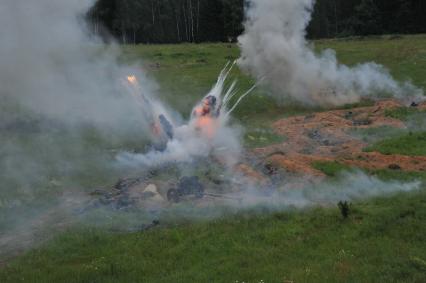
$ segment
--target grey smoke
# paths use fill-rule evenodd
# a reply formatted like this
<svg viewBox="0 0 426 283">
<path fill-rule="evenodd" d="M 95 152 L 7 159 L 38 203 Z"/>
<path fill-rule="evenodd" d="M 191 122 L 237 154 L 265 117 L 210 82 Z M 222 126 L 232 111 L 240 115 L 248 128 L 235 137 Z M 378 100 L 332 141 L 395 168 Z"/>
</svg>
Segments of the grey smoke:
<svg viewBox="0 0 426 283">
<path fill-rule="evenodd" d="M 403 183 L 398 181 L 383 181 L 373 176 L 369 176 L 359 170 L 358 172 L 344 172 L 340 174 L 338 182 L 324 182 L 316 185 L 308 186 L 303 189 L 299 190 L 292 189 L 291 186 L 285 186 L 279 189 L 277 194 L 274 198 L 275 205 L 286 206 L 291 206 L 301 208 L 322 205 L 334 205 L 341 201 L 356 201 L 363 200 L 374 197 L 387 196 L 395 193 L 416 191 L 422 189 L 422 183 L 419 181 L 415 181 Z"/>
<path fill-rule="evenodd" d="M 110 136 L 149 136 L 149 121 L 143 120 L 148 109 L 141 108 L 123 86 L 123 79 L 130 74 L 135 74 L 139 79 L 143 95 L 152 99 L 158 108 L 165 109 L 155 98 L 155 84 L 147 78 L 143 72 L 136 67 L 126 66 L 119 63 L 119 49 L 115 46 L 106 46 L 90 35 L 85 28 L 82 17 L 94 1 L 78 0 L 69 1 L 49 0 L 30 1 L 8 0 L 0 2 L 0 97 L 2 122 L 29 115 L 39 116 L 50 122 L 35 130 L 31 123 L 16 136 L 2 136 L 0 143 L 0 252 L 16 246 L 25 247 L 31 246 L 36 235 L 46 229 L 51 231 L 54 226 L 60 231 L 74 215 L 73 208 L 86 200 L 87 194 L 80 195 L 73 181 L 55 179 L 64 176 L 74 177 L 75 170 L 91 178 L 111 161 L 102 149 L 97 150 L 96 145 L 86 143 L 79 129 L 89 125 Z M 297 192 L 284 188 L 281 195 L 290 197 L 277 198 L 281 209 L 289 205 L 312 205 L 318 198 L 332 202 L 345 197 L 365 197 L 387 192 L 410 191 L 418 188 L 418 183 L 402 184 L 389 184 L 365 177 L 355 176 L 341 189 L 337 185 L 323 195 L 320 189 Z M 305 69 L 294 63 L 289 65 L 279 51 L 282 45 L 272 41 L 264 45 L 265 50 L 254 63 L 270 72 L 269 62 L 283 62 L 283 66 L 276 70 L 286 71 L 288 66 L 295 66 L 298 72 L 306 71 L 309 79 L 319 67 Z M 284 4 L 286 8 L 296 7 L 301 15 L 290 14 L 293 23 L 299 26 L 286 32 L 302 32 L 310 15 L 303 8 L 313 2 L 305 1 L 267 1 L 267 8 L 280 8 Z M 225 144 L 239 154 L 238 138 L 229 143 L 228 137 L 235 137 L 235 132 L 229 133 L 227 127 L 216 143 Z M 290 80 L 281 77 L 279 72 L 274 70 L 274 75 L 282 81 L 294 82 L 288 90 L 303 89 L 308 87 L 294 75 Z M 270 36 L 274 37 L 282 31 L 272 26 Z M 269 54 L 276 56 L 265 62 L 261 57 Z M 322 62 L 329 67 L 328 60 L 314 58 L 318 64 Z M 311 101 L 310 93 L 305 93 L 302 101 Z M 298 46 L 305 41 L 296 34 L 293 38 L 301 40 L 294 45 Z M 247 201 L 255 206 L 261 202 L 257 195 L 255 202 Z M 272 13 L 269 17 L 278 21 L 281 19 Z M 184 152 L 183 157 L 188 157 L 186 148 L 178 148 Z M 245 51 L 243 46 L 243 54 L 250 55 L 253 49 Z M 243 59 L 242 63 L 248 67 L 253 66 Z M 302 52 L 302 57 L 314 55 Z M 246 41 L 257 40 L 246 36 Z M 322 84 L 322 80 L 317 79 L 312 81 Z M 399 86 L 386 83 L 386 87 Z M 175 158 L 181 156 L 177 149 Z M 379 71 L 378 80 L 384 75 Z M 258 10 L 252 10 L 253 18 Z M 299 16 L 304 16 L 303 22 L 299 20 Z M 261 69 L 258 76 L 265 75 Z M 187 150 L 196 150 L 195 145 Z M 69 192 L 61 197 L 64 190 Z M 267 52 L 270 47 L 274 53 Z M 140 220 L 139 215 L 134 219 Z"/>
<path fill-rule="evenodd" d="M 373 62 L 358 65 L 351 68 L 339 63 L 333 50 L 325 50 L 320 54 L 316 54 L 306 39 L 306 28 L 310 21 L 315 0 L 249 0 L 246 13 L 245 32 L 239 39 L 242 54 L 239 63 L 240 67 L 258 79 L 264 79 L 264 83 L 271 88 L 276 98 L 281 102 L 292 100 L 311 106 L 337 106 L 357 102 L 363 97 L 374 98 L 385 93 L 401 99 L 408 97 L 422 99 L 423 91 L 408 82 L 396 82 L 386 68 Z"/>
<path fill-rule="evenodd" d="M 95 37 L 89 35 L 84 22 L 84 15 L 94 1 L 88 0 L 66 1 L 45 0 L 29 1 L 18 1 L 2 1 L 0 12 L 0 96 L 3 100 L 53 120 L 71 124 L 89 124 L 105 130 L 133 130 L 137 120 L 141 125 L 140 112 L 135 106 L 131 96 L 124 91 L 121 79 L 130 74 L 136 74 L 141 81 L 146 93 L 153 94 L 156 85 L 145 78 L 144 74 L 136 67 L 125 66 L 118 64 L 119 49 L 113 45 L 105 46 Z"/>
<path fill-rule="evenodd" d="M 105 45 L 88 31 L 84 19 L 85 14 L 95 1 L 89 0 L 62 1 L 52 0 L 28 1 L 7 1 L 0 2 L 0 129 L 3 135 L 0 141 L 0 178 L 6 178 L 11 182 L 1 182 L 4 184 L 14 183 L 14 190 L 36 191 L 45 186 L 41 180 L 55 178 L 52 176 L 67 176 L 76 171 L 82 172 L 84 163 L 94 170 L 108 166 L 108 153 L 104 151 L 105 147 L 137 140 L 142 144 L 150 139 L 150 122 L 145 118 L 152 109 L 164 108 L 155 98 L 156 86 L 137 65 L 129 66 L 120 63 L 120 49 L 115 44 Z M 139 105 L 126 87 L 126 78 L 130 75 L 136 75 L 140 82 L 140 92 L 151 100 L 151 105 Z"/>
<path fill-rule="evenodd" d="M 200 158 L 204 159 L 209 158 L 220 160 L 226 167 L 231 168 L 239 161 L 242 150 L 241 141 L 241 129 L 234 125 L 229 125 L 229 117 L 231 113 L 238 105 L 239 100 L 233 105 L 229 105 L 229 99 L 236 94 L 235 86 L 236 82 L 232 83 L 230 87 L 226 88 L 225 85 L 227 78 L 234 65 L 228 63 L 221 72 L 214 86 L 195 107 L 192 112 L 191 118 L 186 123 L 181 123 L 171 120 L 175 133 L 174 137 L 166 142 L 164 149 L 160 151 L 155 149 L 143 154 L 126 152 L 120 153 L 117 157 L 117 163 L 131 167 L 140 166 L 161 166 L 172 163 L 190 163 Z M 217 105 L 220 105 L 218 110 L 217 117 L 197 117 L 193 115 L 196 108 L 202 107 L 202 100 L 210 96 L 215 97 Z M 241 98 L 249 94 L 253 88 L 243 94 Z"/>
<path fill-rule="evenodd" d="M 89 0 L 43 0 L 37 1 L 0 1 L 0 191 L 0 241 L 6 231 L 13 235 L 13 231 L 31 229 L 26 223 L 46 224 L 37 220 L 37 215 L 45 215 L 47 211 L 63 211 L 62 195 L 67 192 L 77 193 L 85 189 L 92 190 L 94 185 L 102 186 L 116 181 L 121 172 L 113 166 L 113 153 L 108 152 L 126 143 L 141 144 L 150 139 L 149 122 L 144 118 L 151 109 L 137 104 L 122 82 L 131 74 L 136 75 L 141 83 L 143 95 L 150 98 L 154 106 L 163 106 L 155 99 L 156 86 L 137 65 L 129 66 L 120 63 L 120 49 L 114 44 L 106 45 L 88 32 L 84 19 L 85 14 L 95 1 Z"/>
</svg>

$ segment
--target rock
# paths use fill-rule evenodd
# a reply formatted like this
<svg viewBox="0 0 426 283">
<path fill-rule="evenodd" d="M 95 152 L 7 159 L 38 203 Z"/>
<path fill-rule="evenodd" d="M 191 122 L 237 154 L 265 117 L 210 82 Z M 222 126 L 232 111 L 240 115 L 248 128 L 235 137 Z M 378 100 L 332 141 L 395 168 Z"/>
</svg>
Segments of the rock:
<svg viewBox="0 0 426 283">
<path fill-rule="evenodd" d="M 166 201 L 165 200 L 162 195 L 158 192 L 157 186 L 154 184 L 149 184 L 143 191 L 143 196 L 153 201 L 160 202 Z"/>
<path fill-rule="evenodd" d="M 158 194 L 158 191 L 156 185 L 152 184 L 149 184 L 144 190 L 143 192 L 145 193 L 149 193 Z"/>
</svg>

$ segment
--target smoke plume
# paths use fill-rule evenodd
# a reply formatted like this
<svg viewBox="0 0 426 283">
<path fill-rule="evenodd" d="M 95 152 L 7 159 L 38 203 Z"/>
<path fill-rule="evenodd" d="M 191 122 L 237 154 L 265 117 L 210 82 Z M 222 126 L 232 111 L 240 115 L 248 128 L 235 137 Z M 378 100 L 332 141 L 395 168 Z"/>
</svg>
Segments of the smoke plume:
<svg viewBox="0 0 426 283">
<path fill-rule="evenodd" d="M 48 214 L 56 215 L 63 210 L 64 204 L 61 195 L 68 191 L 75 195 L 79 191 L 114 182 L 120 174 L 113 165 L 113 150 L 129 142 L 141 144 L 150 139 L 150 122 L 145 118 L 148 113 L 165 108 L 155 98 L 156 86 L 139 67 L 120 64 L 120 49 L 113 44 L 107 46 L 88 32 L 84 19 L 87 12 L 94 2 L 90 0 L 61 1 L 53 0 L 27 1 L 7 1 L 0 2 L 0 205 L 0 236 L 4 231 L 25 230 L 37 215 L 45 215 L 47 211 L 54 211 Z M 139 105 L 126 88 L 126 77 L 131 75 L 138 77 L 144 97 L 150 100 L 150 105 Z M 49 221 L 36 221 L 40 228 Z"/>
<path fill-rule="evenodd" d="M 42 0 L 37 2 L 15 1 L 2 1 L 0 12 L 0 33 L 2 37 L 0 44 L 0 95 L 2 100 L 56 121 L 72 124 L 86 124 L 93 125 L 100 129 L 113 129 L 117 132 L 134 131 L 135 126 L 142 126 L 141 115 L 128 94 L 123 92 L 121 78 L 131 74 L 137 75 L 142 82 L 145 93 L 152 94 L 156 86 L 145 78 L 144 74 L 136 68 L 120 65 L 118 61 L 119 51 L 114 45 L 105 46 L 96 38 L 89 35 L 84 22 L 85 14 L 94 1 L 89 0 L 67 1 Z"/>
<path fill-rule="evenodd" d="M 240 140 L 240 132 L 237 127 L 229 125 L 229 116 L 241 100 L 237 101 L 233 106 L 229 105 L 229 101 L 236 93 L 235 88 L 236 82 L 232 83 L 228 89 L 225 89 L 225 82 L 233 66 L 227 64 L 220 74 L 216 83 L 210 91 L 194 108 L 190 119 L 185 123 L 177 123 L 179 121 L 169 120 L 174 127 L 174 134 L 173 138 L 160 139 L 160 148 L 155 147 L 147 153 L 137 154 L 126 152 L 120 154 L 117 158 L 120 164 L 124 164 L 130 166 L 161 166 L 172 163 L 190 163 L 197 159 L 213 157 L 221 162 L 229 168 L 237 163 L 242 150 Z M 207 115 L 196 115 L 196 111 L 202 111 L 203 103 L 213 97 L 216 105 L 211 107 L 211 113 Z M 248 94 L 254 89 L 252 88 L 240 97 L 242 98 Z M 165 113 L 158 112 L 157 116 Z"/>
<path fill-rule="evenodd" d="M 199 128 L 196 124 L 202 120 L 192 117 L 187 124 L 180 123 L 173 112 L 156 99 L 155 85 L 139 68 L 119 64 L 120 49 L 113 45 L 105 46 L 85 29 L 83 18 L 93 1 L 86 0 L 61 1 L 55 0 L 42 0 L 34 1 L 10 0 L 0 2 L 0 120 L 0 255 L 18 248 L 27 248 L 40 238 L 45 239 L 44 231 L 63 230 L 76 216 L 75 208 L 91 200 L 86 191 L 79 195 L 83 189 L 92 190 L 94 185 L 109 186 L 118 179 L 119 172 L 115 171 L 116 151 L 130 148 L 122 145 L 130 139 L 140 145 L 146 140 L 157 142 L 152 126 L 167 119 L 175 131 L 162 150 L 152 150 L 145 154 L 122 153 L 118 155 L 119 162 L 138 166 L 157 165 L 178 161 L 189 162 L 193 159 L 212 156 L 221 163 L 231 167 L 238 159 L 241 149 L 238 130 L 229 126 L 229 114 L 235 108 L 227 105 L 234 93 L 233 86 L 224 92 L 225 71 L 209 94 L 222 104 L 221 112 L 211 124 L 214 133 L 211 137 L 210 127 Z M 412 86 L 397 84 L 382 67 L 374 64 L 361 65 L 353 70 L 338 64 L 331 51 L 317 57 L 307 46 L 303 32 L 309 21 L 313 0 L 272 0 L 266 1 L 254 0 L 248 13 L 247 32 L 241 39 L 243 54 L 240 64 L 259 78 L 266 76 L 266 81 L 279 93 L 309 104 L 339 104 L 356 101 L 363 95 L 370 95 L 378 91 L 388 91 L 401 96 Z M 320 189 L 314 199 L 324 199 L 334 202 L 344 197 L 369 196 L 389 191 L 408 191 L 417 189 L 419 184 L 388 184 L 356 175 L 344 190 L 322 194 Z M 307 206 L 316 203 L 307 196 L 291 197 L 298 192 L 284 190 L 279 206 L 295 205 Z M 260 204 L 262 200 L 248 195 L 247 206 Z M 140 222 L 141 216 L 138 212 L 134 219 Z M 135 77 L 140 81 L 132 85 Z M 94 134 L 86 129 L 96 129 Z M 323 95 L 319 90 L 328 90 Z M 102 213 L 104 220 L 109 216 Z M 374 188 L 367 191 L 360 188 Z M 113 144 L 113 152 L 108 152 Z"/>
<path fill-rule="evenodd" d="M 338 63 L 334 50 L 325 50 L 320 54 L 316 54 L 305 38 L 307 26 L 310 22 L 315 0 L 249 0 L 246 13 L 245 32 L 239 39 L 242 53 L 239 62 L 240 67 L 258 79 L 264 79 L 264 83 L 272 88 L 275 97 L 281 102 L 292 100 L 311 106 L 337 106 L 357 102 L 363 97 L 374 98 L 379 95 L 386 94 L 399 98 L 403 98 L 408 96 L 420 98 L 423 92 L 408 82 L 401 83 L 394 80 L 389 71 L 384 67 L 373 62 L 358 65 L 352 68 Z"/>
</svg>

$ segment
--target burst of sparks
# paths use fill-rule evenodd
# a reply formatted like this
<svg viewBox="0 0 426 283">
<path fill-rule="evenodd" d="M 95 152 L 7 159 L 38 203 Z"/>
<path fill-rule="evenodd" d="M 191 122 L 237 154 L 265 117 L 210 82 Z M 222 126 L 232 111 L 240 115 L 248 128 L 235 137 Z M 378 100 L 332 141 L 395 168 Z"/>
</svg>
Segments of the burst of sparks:
<svg viewBox="0 0 426 283">
<path fill-rule="evenodd" d="M 134 85 L 138 84 L 137 83 L 137 80 L 136 76 L 132 75 L 127 77 L 128 82 Z"/>
</svg>

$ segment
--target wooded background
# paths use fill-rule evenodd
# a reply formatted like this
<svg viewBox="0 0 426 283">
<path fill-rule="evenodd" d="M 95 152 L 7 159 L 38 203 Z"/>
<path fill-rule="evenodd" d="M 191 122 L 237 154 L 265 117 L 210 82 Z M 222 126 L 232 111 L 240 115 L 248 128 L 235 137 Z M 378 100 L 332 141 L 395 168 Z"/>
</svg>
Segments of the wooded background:
<svg viewBox="0 0 426 283">
<path fill-rule="evenodd" d="M 234 41 L 243 31 L 244 10 L 247 3 L 243 0 L 99 0 L 87 15 L 93 32 L 107 39 L 110 34 L 122 43 L 161 43 Z M 313 39 L 339 37 L 360 36 L 379 34 L 403 34 L 426 33 L 426 0 L 317 0 L 308 30 L 308 37 Z"/>
</svg>

